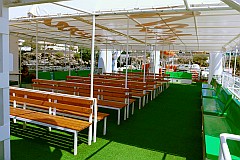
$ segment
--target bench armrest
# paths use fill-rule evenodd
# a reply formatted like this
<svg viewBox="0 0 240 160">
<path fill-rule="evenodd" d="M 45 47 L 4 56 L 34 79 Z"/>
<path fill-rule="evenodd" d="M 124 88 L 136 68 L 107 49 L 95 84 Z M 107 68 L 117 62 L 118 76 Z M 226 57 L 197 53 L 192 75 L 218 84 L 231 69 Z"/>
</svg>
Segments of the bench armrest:
<svg viewBox="0 0 240 160">
<path fill-rule="evenodd" d="M 232 160 L 231 156 L 227 143 L 227 139 L 238 141 L 240 141 L 240 136 L 238 135 L 230 134 L 226 133 L 222 133 L 221 135 L 220 133 L 220 149 L 219 160 Z"/>
</svg>

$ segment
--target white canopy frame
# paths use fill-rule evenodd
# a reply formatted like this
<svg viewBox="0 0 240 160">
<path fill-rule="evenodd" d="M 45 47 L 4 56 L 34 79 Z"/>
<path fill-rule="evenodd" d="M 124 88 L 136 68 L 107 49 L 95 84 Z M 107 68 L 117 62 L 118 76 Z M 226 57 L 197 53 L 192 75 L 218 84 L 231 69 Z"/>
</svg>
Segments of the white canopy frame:
<svg viewBox="0 0 240 160">
<path fill-rule="evenodd" d="M 11 159 L 10 156 L 10 122 L 9 113 L 10 115 L 9 106 L 9 54 L 9 38 L 8 21 L 9 13 L 8 8 L 7 8 L 3 6 L 3 2 L 4 1 L 0 0 L 0 25 L 1 23 L 0 32 L 0 80 L 1 78 L 0 85 L 0 136 L 0 159 L 2 159 L 6 160 Z"/>
<path fill-rule="evenodd" d="M 38 79 L 38 72 L 39 74 L 38 69 L 38 21 L 36 21 L 36 42 L 35 40 L 36 48 L 36 52 L 35 50 L 36 54 L 36 79 Z"/>
<path fill-rule="evenodd" d="M 232 16 L 235 15 L 236 17 L 236 12 L 233 12 L 231 8 L 225 5 L 205 5 L 207 6 L 200 5 L 196 7 L 192 7 L 185 2 L 185 7 L 180 6 L 176 9 L 169 7 L 166 9 L 157 9 L 135 10 L 129 11 L 123 10 L 115 12 L 115 11 L 108 12 L 104 11 L 97 12 L 97 15 L 102 15 L 102 17 L 110 15 L 114 15 L 139 14 L 146 13 L 144 14 L 157 13 L 172 13 L 177 14 L 180 12 L 189 13 L 198 11 L 202 12 L 206 15 L 210 12 L 214 13 L 219 16 L 220 14 L 216 11 L 223 11 Z M 117 35 L 112 39 L 108 40 L 119 40 L 117 43 L 124 44 L 120 37 L 126 37 L 126 34 L 120 31 L 110 27 L 106 27 L 102 24 L 95 24 L 95 13 L 94 13 L 92 22 L 88 20 L 90 14 L 84 13 L 81 15 L 70 15 L 58 17 L 59 16 L 43 17 L 36 17 L 34 21 L 52 18 L 60 19 L 63 18 L 73 18 L 77 21 L 81 21 L 88 25 L 92 25 L 92 36 L 90 36 L 86 39 L 82 39 L 82 44 L 87 44 L 91 39 L 92 43 L 92 55 L 91 59 L 93 60 L 91 64 L 91 83 L 93 86 L 94 52 L 94 46 L 95 38 L 98 45 L 101 46 L 102 42 L 95 35 L 95 26 L 99 28 L 114 34 Z M 191 44 L 189 41 L 193 41 L 191 39 L 197 40 L 191 36 L 187 38 L 179 38 L 179 36 L 176 36 L 180 42 L 175 42 L 179 49 L 182 48 L 186 48 L 186 46 L 182 45 L 181 41 L 188 45 L 189 50 L 193 50 L 197 46 L 199 50 L 208 50 L 212 49 L 217 50 L 221 50 L 224 45 L 231 46 L 232 40 L 236 35 L 235 31 L 240 28 L 236 27 L 234 28 L 227 28 L 233 30 L 232 35 L 225 35 L 221 33 L 220 35 L 216 33 L 209 36 L 209 40 L 214 41 L 217 45 L 209 47 L 208 44 L 206 35 L 202 35 L 198 28 L 198 43 Z M 8 40 L 4 42 L 9 37 L 7 28 L 8 22 L 8 9 L 3 6 L 3 0 L 0 0 L 0 11 L 3 12 L 0 16 L 0 21 L 4 26 L 3 33 L 0 29 L 0 40 L 1 44 L 5 44 L 0 48 L 0 59 L 4 62 L 0 64 L 8 64 L 8 59 L 5 53 L 8 53 Z M 9 92 L 6 84 L 8 83 L 8 65 L 0 66 L 0 78 L 4 77 L 2 82 L 0 83 L 0 87 L 2 91 L 0 95 L 0 101 L 4 101 L 0 105 L 0 113 L 5 113 L 2 117 L 6 118 L 9 114 L 8 107 L 2 107 L 4 106 L 8 106 L 8 98 Z M 11 34 L 16 35 L 25 38 L 33 37 L 34 33 L 32 33 L 33 29 L 27 30 L 31 32 L 23 33 L 28 29 L 19 25 L 19 20 L 11 22 L 10 30 Z M 140 36 L 133 32 L 135 35 L 128 36 L 129 38 L 129 45 L 136 47 L 143 46 L 144 42 L 141 38 L 136 37 Z M 9 136 L 7 133 L 3 143 L 5 147 L 4 154 L 0 154 L 3 155 L 5 159 L 9 159 L 10 152 L 9 145 Z M 5 6 L 9 6 L 24 5 L 34 3 L 30 0 L 22 0 L 18 3 L 14 3 L 10 1 L 4 0 Z M 63 34 L 58 37 L 54 36 L 53 32 L 51 29 L 49 36 L 53 34 L 53 36 L 48 38 L 49 41 L 60 42 L 67 42 Z M 37 37 L 36 41 L 46 38 L 41 35 L 44 32 L 42 27 Z M 0 117 L 0 125 L 4 124 L 8 125 L 8 117 L 6 121 Z M 218 40 L 219 44 L 216 43 L 216 39 L 220 39 L 220 36 L 224 36 L 226 39 Z M 48 1 L 41 0 L 33 2 L 35 3 L 50 2 Z M 157 43 L 160 44 L 167 44 L 170 42 L 165 42 L 164 40 Z M 79 44 L 79 39 L 73 41 L 74 44 Z M 149 22 L 143 22 L 147 19 L 143 19 L 141 24 L 146 24 Z M 167 27 L 169 28 L 172 34 L 174 32 L 171 27 Z M 154 30 L 154 25 L 148 28 Z M 217 30 L 216 25 L 211 28 Z M 149 38 L 147 42 L 152 43 Z M 0 146 L 0 153 L 3 149 Z M 220 26 L 225 28 L 226 30 L 227 26 Z M 91 86 L 91 96 L 93 90 Z M 31 24 L 25 23 L 31 27 Z M 86 17 L 85 19 L 78 17 Z M 210 26 L 202 26 L 203 28 Z M 201 40 L 201 36 L 205 38 Z M 161 18 L 166 20 L 166 18 L 161 17 Z M 193 15 L 197 18 L 196 14 Z M 170 25 L 171 23 L 165 23 Z M 233 17 L 235 20 L 238 19 Z M 143 37 L 145 35 L 140 35 Z M 139 20 L 142 18 L 138 18 Z M 14 27 L 14 23 L 16 24 Z M 187 43 L 183 42 L 186 41 Z"/>
</svg>

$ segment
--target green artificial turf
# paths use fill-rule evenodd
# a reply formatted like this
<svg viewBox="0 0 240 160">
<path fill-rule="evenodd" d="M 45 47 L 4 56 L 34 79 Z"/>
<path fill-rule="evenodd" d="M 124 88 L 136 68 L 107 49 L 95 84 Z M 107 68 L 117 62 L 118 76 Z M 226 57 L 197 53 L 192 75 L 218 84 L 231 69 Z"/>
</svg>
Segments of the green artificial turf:
<svg viewBox="0 0 240 160">
<path fill-rule="evenodd" d="M 140 110 L 136 106 L 134 115 L 130 117 L 127 121 L 122 121 L 120 126 L 117 125 L 117 111 L 101 110 L 112 114 L 108 119 L 108 131 L 106 136 L 102 136 L 102 122 L 99 123 L 98 130 L 98 135 L 97 142 L 88 147 L 87 142 L 87 130 L 81 133 L 79 137 L 78 155 L 74 156 L 72 152 L 73 147 L 73 135 L 58 131 L 48 132 L 47 128 L 39 127 L 32 125 L 28 125 L 24 131 L 20 123 L 15 124 L 11 124 L 11 146 L 12 160 L 72 160 L 76 159 L 81 160 L 85 159 L 102 160 L 155 160 L 168 160 L 181 159 L 198 160 L 202 159 L 201 117 L 201 109 L 200 111 L 201 101 L 200 97 L 201 91 L 201 84 L 184 85 L 172 84 L 170 87 Z"/>
</svg>

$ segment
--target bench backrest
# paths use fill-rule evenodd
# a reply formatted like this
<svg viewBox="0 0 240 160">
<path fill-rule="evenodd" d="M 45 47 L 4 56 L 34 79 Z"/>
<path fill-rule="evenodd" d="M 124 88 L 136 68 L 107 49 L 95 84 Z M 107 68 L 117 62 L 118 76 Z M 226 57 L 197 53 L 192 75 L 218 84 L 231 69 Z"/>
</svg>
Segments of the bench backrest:
<svg viewBox="0 0 240 160">
<path fill-rule="evenodd" d="M 220 109 L 222 110 L 222 114 L 225 113 L 226 109 L 227 110 L 232 99 L 232 94 L 225 88 L 221 87 L 219 90 L 219 92 L 217 92 L 217 95 L 218 99 L 225 105 Z"/>
<path fill-rule="evenodd" d="M 226 116 L 232 123 L 236 125 L 236 129 L 237 127 L 239 130 L 240 131 L 240 123 L 239 124 L 240 118 L 240 103 L 237 99 L 233 98 L 230 103 L 230 105 L 226 113 L 227 113 Z M 240 133 L 239 131 L 239 135 Z"/>
<path fill-rule="evenodd" d="M 39 88 L 44 88 L 45 86 L 50 89 L 54 92 L 60 92 L 65 93 L 82 96 L 86 96 L 90 95 L 90 84 L 88 83 L 78 83 L 74 82 L 58 81 L 38 80 L 40 79 L 36 80 L 33 80 L 34 83 L 33 86 Z M 112 86 L 94 85 L 94 97 L 99 99 L 102 98 L 104 97 L 102 96 L 111 96 L 114 100 L 114 97 L 118 97 L 125 98 L 124 103 L 127 103 L 130 95 L 129 92 L 129 88 L 118 87 Z M 63 102 L 63 99 L 59 99 L 59 100 Z M 48 85 L 50 84 L 55 84 L 53 85 Z"/>
<path fill-rule="evenodd" d="M 113 79 L 98 78 L 94 78 L 94 84 L 109 86 L 121 87 L 125 87 L 125 80 Z M 143 92 L 145 91 L 147 86 L 146 82 L 138 81 L 128 81 L 128 89 L 129 87 L 130 91 L 137 90 L 142 90 Z M 67 76 L 67 81 L 69 82 L 86 83 L 90 83 L 90 78 L 75 76 Z"/>
<path fill-rule="evenodd" d="M 230 106 L 227 112 L 226 118 L 228 125 L 231 129 L 232 134 L 240 134 L 240 122 L 239 124 L 240 118 L 240 103 L 237 99 L 233 98 L 230 104 Z M 230 151 L 232 155 L 240 156 L 240 143 L 236 141 L 232 141 L 228 140 L 228 146 Z"/>
</svg>

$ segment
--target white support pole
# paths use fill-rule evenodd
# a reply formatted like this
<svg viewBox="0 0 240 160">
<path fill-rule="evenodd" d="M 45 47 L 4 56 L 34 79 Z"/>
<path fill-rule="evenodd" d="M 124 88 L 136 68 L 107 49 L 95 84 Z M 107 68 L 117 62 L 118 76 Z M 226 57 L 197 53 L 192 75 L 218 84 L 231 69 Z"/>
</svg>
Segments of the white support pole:
<svg viewBox="0 0 240 160">
<path fill-rule="evenodd" d="M 66 67 L 66 54 L 67 50 L 66 52 L 67 44 L 65 42 L 65 46 L 64 57 L 64 62 L 65 66 L 63 67 Z"/>
<path fill-rule="evenodd" d="M 231 52 L 229 53 L 230 55 L 229 56 L 229 60 L 228 71 L 230 74 L 231 61 Z"/>
<path fill-rule="evenodd" d="M 0 0 L 0 160 L 7 160 L 11 159 L 10 156 L 10 134 L 9 105 L 9 10 L 3 6 L 3 0 Z"/>
<path fill-rule="evenodd" d="M 237 49 L 237 45 L 236 47 L 235 55 L 234 64 L 234 77 L 236 74 L 236 66 L 237 54 L 238 50 Z"/>
<path fill-rule="evenodd" d="M 36 41 L 35 39 L 36 43 L 35 41 L 36 45 L 36 79 L 38 79 L 38 21 L 36 21 Z"/>
<path fill-rule="evenodd" d="M 81 69 L 83 67 L 83 63 L 82 54 L 82 47 L 80 51 L 81 53 Z"/>
<path fill-rule="evenodd" d="M 126 48 L 127 46 L 126 53 L 126 69 L 125 84 L 125 88 L 128 88 L 128 83 L 127 85 L 128 78 L 127 80 L 128 68 L 128 58 L 129 54 L 128 56 L 129 48 L 129 43 L 128 45 L 129 41 L 129 19 L 128 17 L 127 24 L 127 44 Z"/>
<path fill-rule="evenodd" d="M 106 58 L 105 71 L 106 72 L 107 72 L 108 62 L 107 55 L 108 57 L 107 52 L 107 38 L 106 40 L 106 56 L 105 54 Z"/>
<path fill-rule="evenodd" d="M 154 64 L 153 62 L 154 68 L 154 79 L 156 79 L 156 74 L 155 76 L 156 72 L 156 66 L 155 68 L 156 63 L 156 59 L 157 45 L 157 35 L 156 35 L 155 47 L 154 56 L 153 60 L 154 58 Z"/>
<path fill-rule="evenodd" d="M 44 42 L 44 71 L 46 71 L 46 48 L 45 39 Z"/>
<path fill-rule="evenodd" d="M 71 48 L 71 34 L 70 32 L 69 43 L 69 52 L 68 53 L 69 57 L 68 55 L 69 60 L 68 58 L 69 65 L 68 72 L 69 72 L 69 76 L 71 76 L 71 66 L 70 62 Z"/>
<path fill-rule="evenodd" d="M 163 61 L 164 48 L 164 43 L 163 41 L 162 48 L 162 53 L 161 57 L 162 63 L 162 70 L 164 66 Z M 161 72 L 161 74 L 162 74 L 162 73 Z"/>
<path fill-rule="evenodd" d="M 93 24 L 92 29 L 92 38 L 91 53 L 91 84 L 90 97 L 93 98 L 93 80 L 94 66 L 94 56 L 95 50 L 94 52 L 95 40 L 95 24 L 96 26 L 95 21 L 95 15 L 93 15 L 92 19 L 93 17 L 93 22 L 92 26 Z"/>
<path fill-rule="evenodd" d="M 145 44 L 144 57 L 144 73 L 143 82 L 146 82 L 146 56 L 147 46 L 146 42 L 147 34 L 147 28 L 144 29 L 146 29 L 145 32 Z"/>
</svg>

